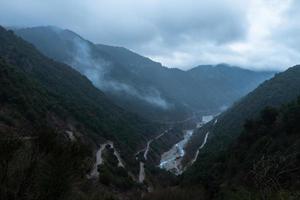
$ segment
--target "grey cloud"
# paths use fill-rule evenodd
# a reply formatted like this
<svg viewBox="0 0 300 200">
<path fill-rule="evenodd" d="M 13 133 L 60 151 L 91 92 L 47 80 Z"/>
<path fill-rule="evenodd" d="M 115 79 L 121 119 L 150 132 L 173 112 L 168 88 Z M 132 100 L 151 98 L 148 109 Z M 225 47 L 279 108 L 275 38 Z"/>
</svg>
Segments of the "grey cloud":
<svg viewBox="0 0 300 200">
<path fill-rule="evenodd" d="M 192 40 L 194 37 L 202 40 L 207 39 L 219 42 L 224 42 L 239 38 L 245 34 L 244 26 L 245 18 L 240 16 L 240 10 L 236 9 L 230 4 L 228 0 L 218 1 L 201 1 L 185 0 L 187 1 L 171 0 L 160 1 L 154 0 L 152 4 L 148 1 L 126 0 L 121 3 L 115 0 L 109 1 L 101 1 L 86 0 L 88 1 L 70 0 L 61 1 L 55 0 L 48 1 L 24 0 L 21 3 L 17 0 L 13 0 L 1 3 L 1 23 L 16 25 L 56 25 L 77 30 L 82 34 L 88 36 L 97 42 L 112 43 L 119 45 L 133 45 L 137 46 L 141 43 L 147 43 L 158 38 L 167 44 L 176 41 L 180 42 L 184 39 Z"/>
<path fill-rule="evenodd" d="M 0 4 L 0 25 L 27 26 L 54 25 L 72 30 L 95 43 L 101 43 L 126 47 L 157 60 L 170 67 L 190 68 L 199 64 L 227 62 L 249 68 L 264 69 L 274 68 L 283 69 L 298 62 L 300 35 L 299 25 L 300 18 L 299 14 L 300 4 L 298 0 L 283 1 L 279 0 L 183 0 L 108 0 L 46 0 L 42 1 L 34 0 L 2 0 Z M 278 19 L 285 22 L 274 28 L 271 24 Z M 271 32 L 267 37 L 256 38 L 261 32 Z M 278 7 L 288 7 L 284 12 L 276 12 Z M 243 48 L 236 48 L 236 43 L 242 43 Z M 253 23 L 257 30 L 253 31 Z"/>
<path fill-rule="evenodd" d="M 274 35 L 274 39 L 284 42 L 287 46 L 291 47 L 296 50 L 300 52 L 300 14 L 299 9 L 300 11 L 300 1 L 294 0 L 296 1 L 293 1 L 289 8 L 290 9 L 287 9 L 285 13 L 284 12 L 286 19 L 286 23 L 278 28 Z"/>
<path fill-rule="evenodd" d="M 147 90 L 142 93 L 133 87 L 124 83 L 122 83 L 115 81 L 108 81 L 104 88 L 103 87 L 104 91 L 111 91 L 111 90 L 119 92 L 124 92 L 128 95 L 129 95 L 133 96 L 154 106 L 161 108 L 165 110 L 172 108 L 173 105 L 168 102 L 163 98 L 161 96 L 158 90 L 151 88 Z"/>
<path fill-rule="evenodd" d="M 223 3 L 212 3 L 215 1 L 205 1 L 211 3 L 206 3 L 202 0 L 197 2 L 188 0 L 186 1 L 180 1 L 179 3 L 172 6 L 167 5 L 172 5 L 172 1 L 167 1 L 165 6 L 156 19 L 160 32 L 160 34 L 167 43 L 177 41 L 178 44 L 185 42 L 209 41 L 219 43 L 224 43 L 244 38 L 246 34 L 246 27 L 247 21 L 244 15 L 237 9 L 233 9 L 232 5 L 225 3 L 229 1 L 223 1 Z"/>
</svg>

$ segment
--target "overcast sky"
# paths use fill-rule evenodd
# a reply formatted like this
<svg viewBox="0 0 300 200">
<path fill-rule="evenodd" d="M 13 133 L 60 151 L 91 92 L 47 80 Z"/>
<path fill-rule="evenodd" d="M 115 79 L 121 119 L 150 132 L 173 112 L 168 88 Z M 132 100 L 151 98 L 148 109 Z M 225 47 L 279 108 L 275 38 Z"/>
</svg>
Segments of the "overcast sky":
<svg viewBox="0 0 300 200">
<path fill-rule="evenodd" d="M 52 25 L 73 30 L 85 38 L 95 43 L 101 43 L 126 47 L 160 62 L 165 66 L 186 69 L 202 64 L 228 63 L 254 69 L 275 69 L 282 70 L 293 65 L 300 63 L 300 0 L 295 0 L 0 0 L 0 24 L 6 26 L 29 26 Z"/>
</svg>

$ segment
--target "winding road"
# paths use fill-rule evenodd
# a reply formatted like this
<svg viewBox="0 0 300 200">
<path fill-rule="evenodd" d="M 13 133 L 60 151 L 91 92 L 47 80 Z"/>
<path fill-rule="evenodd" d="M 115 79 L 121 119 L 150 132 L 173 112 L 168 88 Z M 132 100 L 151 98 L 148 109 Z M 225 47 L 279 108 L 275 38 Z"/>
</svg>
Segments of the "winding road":
<svg viewBox="0 0 300 200">
<path fill-rule="evenodd" d="M 138 154 L 139 154 L 144 151 L 144 152 L 143 156 L 146 162 L 147 158 L 150 148 L 151 143 L 160 138 L 169 131 L 172 129 L 170 128 L 166 130 L 157 136 L 154 139 L 150 139 L 147 143 L 146 148 L 143 149 L 138 151 L 135 155 L 136 155 L 136 159 L 138 159 Z M 145 163 L 142 161 L 140 161 L 140 165 L 139 176 L 138 181 L 139 179 L 139 183 L 143 183 L 145 179 L 146 175 L 145 177 Z"/>
<path fill-rule="evenodd" d="M 201 145 L 198 149 L 193 159 L 190 164 L 191 165 L 197 160 L 200 150 L 206 145 L 208 137 L 210 133 L 211 132 L 207 132 Z M 214 127 L 217 123 L 218 121 L 218 119 L 215 119 L 214 123 L 213 124 Z"/>
<path fill-rule="evenodd" d="M 98 170 L 98 166 L 103 164 L 103 160 L 102 155 L 103 151 L 106 147 L 108 145 L 114 150 L 114 154 L 116 157 L 118 161 L 118 167 L 122 167 L 123 168 L 125 167 L 124 163 L 121 158 L 119 153 L 114 147 L 114 146 L 113 142 L 109 141 L 108 141 L 105 143 L 101 144 L 99 149 L 97 150 L 96 155 L 96 162 L 95 162 L 92 170 L 91 173 L 86 176 L 90 179 L 97 178 L 98 178 L 100 174 Z"/>
<path fill-rule="evenodd" d="M 210 132 L 207 132 L 203 141 L 201 145 L 198 149 L 192 161 L 191 160 L 191 165 L 196 161 L 200 152 L 200 150 L 204 147 L 207 142 L 208 136 Z"/>
<path fill-rule="evenodd" d="M 171 149 L 161 155 L 161 159 L 159 167 L 163 169 L 165 169 L 172 172 L 176 175 L 178 175 L 182 173 L 186 168 L 187 167 L 183 167 L 181 162 L 185 154 L 185 150 L 184 149 L 186 145 L 189 141 L 193 134 L 195 129 L 193 130 L 189 130 L 185 131 L 184 138 L 173 146 Z M 144 151 L 143 155 L 145 162 L 147 159 L 151 144 L 153 142 L 161 137 L 171 129 L 169 129 L 154 138 L 149 140 L 147 143 L 146 147 L 140 150 L 136 153 L 136 158 L 138 161 L 138 155 Z M 138 177 L 138 179 L 139 183 L 143 183 L 146 177 L 145 174 L 145 165 L 144 161 L 140 161 L 139 179 Z M 202 116 L 202 120 L 199 124 L 198 122 L 196 128 L 200 128 L 201 127 L 205 124 L 213 120 L 213 115 Z M 205 145 L 207 142 L 209 134 L 209 132 L 207 132 L 201 145 L 198 149 L 195 156 L 191 163 L 192 164 L 194 163 L 197 158 L 200 151 Z M 195 118 L 195 116 L 188 118 L 185 120 L 178 122 L 179 123 L 187 122 L 188 121 Z M 219 121 L 216 118 L 213 124 L 214 126 Z"/>
<path fill-rule="evenodd" d="M 162 154 L 161 159 L 161 161 L 159 167 L 163 169 L 165 169 L 172 172 L 176 175 L 179 175 L 187 168 L 182 166 L 182 160 L 185 154 L 185 153 L 184 149 L 187 144 L 191 138 L 193 134 L 195 129 L 186 131 L 184 137 L 185 138 L 173 146 L 170 150 Z M 213 115 L 202 116 L 202 121 L 199 123 L 197 123 L 196 129 L 201 127 L 205 124 L 213 120 Z M 194 158 L 190 164 L 190 165 L 194 163 L 198 156 L 200 150 L 204 147 L 207 142 L 208 136 L 209 136 L 209 132 L 207 132 L 201 145 L 198 149 Z M 217 118 L 214 123 L 214 126 L 217 122 Z"/>
</svg>

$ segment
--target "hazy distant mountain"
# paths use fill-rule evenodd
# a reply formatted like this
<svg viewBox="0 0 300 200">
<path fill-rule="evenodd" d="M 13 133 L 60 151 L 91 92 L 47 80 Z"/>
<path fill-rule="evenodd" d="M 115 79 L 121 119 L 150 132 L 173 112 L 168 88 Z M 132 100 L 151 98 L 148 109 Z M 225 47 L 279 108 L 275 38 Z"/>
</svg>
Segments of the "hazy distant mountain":
<svg viewBox="0 0 300 200">
<path fill-rule="evenodd" d="M 299 157 L 300 153 L 300 97 L 280 107 L 274 108 L 266 108 L 260 111 L 260 115 L 251 120 L 245 122 L 243 130 L 240 131 L 240 136 L 233 141 L 227 148 L 215 153 L 209 152 L 201 153 L 197 162 L 192 165 L 183 175 L 181 180 L 180 187 L 172 190 L 168 189 L 148 194 L 148 199 L 166 199 L 181 200 L 186 199 L 187 195 L 191 199 L 203 199 L 207 200 L 232 199 L 236 200 L 247 199 L 253 199 L 257 200 L 266 199 L 299 199 L 300 195 L 299 193 L 300 161 Z M 172 192 L 175 195 L 171 198 L 167 198 L 167 194 Z"/>
<path fill-rule="evenodd" d="M 210 132 L 208 141 L 203 149 L 199 153 L 197 161 L 188 169 L 184 175 L 184 185 L 193 185 L 204 184 L 211 199 L 217 199 L 221 196 L 224 199 L 235 199 L 237 193 L 240 200 L 246 198 L 254 199 L 280 199 L 284 192 L 284 199 L 288 199 L 299 198 L 299 182 L 300 172 L 299 167 L 300 161 L 299 157 L 300 153 L 300 80 L 300 66 L 295 66 L 267 81 L 237 103 L 225 113 L 218 117 L 218 120 L 201 129 L 192 141 L 198 141 L 198 146 L 203 142 L 203 134 Z"/>
<path fill-rule="evenodd" d="M 6 89 L 4 82 L 1 86 L 1 100 L 3 112 L 10 109 L 16 109 L 25 116 L 19 119 L 32 120 L 32 125 L 39 122 L 48 119 L 47 124 L 50 123 L 58 123 L 66 128 L 71 127 L 78 132 L 96 140 L 103 139 L 115 141 L 122 151 L 130 153 L 134 153 L 145 141 L 148 138 L 152 136 L 157 125 L 152 124 L 134 114 L 128 112 L 112 103 L 110 100 L 85 77 L 67 65 L 51 60 L 40 53 L 30 44 L 19 38 L 12 33 L 0 28 L 0 56 L 3 60 L 3 66 L 11 65 L 9 72 L 13 78 L 16 72 L 16 77 L 20 76 L 28 80 L 22 87 L 18 81 L 8 80 Z M 24 90 L 29 82 L 33 87 L 39 89 L 28 95 L 24 94 L 31 91 Z M 52 117 L 56 118 L 57 122 L 49 120 Z M 10 110 L 4 115 L 9 115 Z M 5 71 L 1 73 L 9 73 Z"/>
<path fill-rule="evenodd" d="M 255 88 L 258 84 L 272 76 L 273 72 L 255 72 L 225 65 L 209 66 L 200 66 L 188 71 L 184 71 L 177 69 L 171 69 L 164 67 L 160 64 L 121 47 L 115 47 L 103 45 L 96 45 L 84 39 L 73 32 L 53 27 L 37 27 L 35 28 L 19 29 L 14 31 L 20 36 L 33 44 L 46 55 L 54 59 L 68 64 L 72 66 L 80 72 L 88 77 L 97 87 L 101 89 L 119 105 L 154 120 L 181 119 L 195 112 L 217 112 L 221 109 L 231 105 L 234 101 L 243 96 Z"/>
<path fill-rule="evenodd" d="M 257 118 L 261 110 L 262 110 L 267 106 L 277 107 L 295 100 L 300 94 L 300 66 L 295 66 L 281 73 L 275 75 L 275 77 L 263 83 L 259 87 L 236 103 L 224 113 L 217 117 L 219 121 L 214 125 L 212 123 L 200 129 L 197 134 L 195 134 L 193 139 L 188 148 L 188 152 L 195 152 L 197 148 L 201 145 L 203 136 L 206 132 L 210 131 L 210 136 L 206 148 L 203 149 L 203 154 L 210 152 L 211 154 L 223 150 L 238 137 L 242 130 L 245 120 Z M 199 155 L 199 159 L 203 158 L 203 155 Z"/>
</svg>

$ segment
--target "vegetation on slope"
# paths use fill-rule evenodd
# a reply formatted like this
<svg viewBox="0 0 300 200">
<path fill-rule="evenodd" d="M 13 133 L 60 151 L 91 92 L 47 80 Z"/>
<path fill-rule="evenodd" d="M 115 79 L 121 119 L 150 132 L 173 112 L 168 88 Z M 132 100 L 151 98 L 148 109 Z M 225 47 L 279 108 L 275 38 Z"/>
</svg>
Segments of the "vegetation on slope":
<svg viewBox="0 0 300 200">
<path fill-rule="evenodd" d="M 214 126 L 213 121 L 197 131 L 188 147 L 189 154 L 192 155 L 201 144 L 204 136 L 208 131 L 210 132 L 209 139 L 205 148 L 202 150 L 199 156 L 200 160 L 203 159 L 201 153 L 205 153 L 209 152 L 212 154 L 216 152 L 227 148 L 227 145 L 233 142 L 238 137 L 242 130 L 244 121 L 248 119 L 252 119 L 258 117 L 261 110 L 267 106 L 278 107 L 296 99 L 300 94 L 300 66 L 295 66 L 283 72 L 277 74 L 271 79 L 266 81 L 262 84 L 259 87 L 237 102 L 225 112 L 217 117 L 218 121 Z"/>
<path fill-rule="evenodd" d="M 127 184 L 128 180 L 134 181 L 132 177 L 128 177 L 127 172 L 135 170 L 136 163 L 134 153 L 145 143 L 147 138 L 153 137 L 157 133 L 160 126 L 147 121 L 127 112 L 111 103 L 102 92 L 95 88 L 90 81 L 68 66 L 53 61 L 40 54 L 33 46 L 16 37 L 13 33 L 0 28 L 0 146 L 0 199 L 22 199 L 26 200 L 41 199 L 104 199 L 111 198 L 113 192 L 118 200 L 118 194 L 130 191 L 129 195 L 140 188 L 135 185 L 131 186 Z M 95 184 L 92 180 L 88 180 L 87 176 L 94 163 L 94 152 L 96 148 L 96 143 L 101 143 L 107 140 L 112 140 L 125 162 L 125 172 L 111 166 L 105 170 L 114 182 L 106 188 L 103 183 Z M 66 132 L 71 131 L 74 135 L 75 141 Z M 104 179 L 105 173 L 100 178 Z"/>
<path fill-rule="evenodd" d="M 221 152 L 214 154 L 202 154 L 201 162 L 196 162 L 188 171 L 183 174 L 182 181 L 176 188 L 158 191 L 148 195 L 145 199 L 171 199 L 175 200 L 188 199 L 221 199 L 242 200 L 249 199 L 253 200 L 260 199 L 265 200 L 300 199 L 300 136 L 300 98 L 296 101 L 278 108 L 267 107 L 261 111 L 260 117 L 255 120 L 247 120 L 244 124 L 243 130 L 238 139 Z M 172 195 L 173 191 L 177 195 Z"/>
<path fill-rule="evenodd" d="M 300 181 L 300 125 L 300 97 L 299 100 L 284 106 L 279 109 L 268 107 L 263 110 L 258 120 L 247 120 L 244 126 L 244 130 L 237 140 L 226 150 L 214 156 L 209 154 L 203 155 L 202 162 L 198 162 L 185 174 L 185 178 L 193 183 L 200 182 L 206 185 L 212 191 L 216 190 L 220 193 L 216 197 L 219 195 L 226 199 L 234 199 L 234 195 L 238 199 L 246 198 L 248 196 L 254 199 L 284 199 L 289 197 L 290 199 L 300 197 Z"/>
<path fill-rule="evenodd" d="M 52 107 L 56 108 L 58 105 L 64 109 L 68 116 L 61 116 L 64 120 L 72 119 L 84 124 L 85 128 L 89 129 L 89 136 L 96 138 L 100 136 L 106 139 L 110 139 L 117 142 L 120 149 L 126 153 L 133 154 L 146 137 L 150 136 L 155 133 L 155 126 L 136 116 L 127 112 L 111 103 L 100 90 L 94 87 L 90 81 L 68 66 L 53 61 L 40 54 L 33 46 L 16 37 L 12 32 L 8 32 L 1 28 L 0 33 L 0 56 L 26 74 L 26 76 L 42 85 L 49 94 L 56 101 Z M 63 112 L 56 112 L 59 114 L 66 114 Z"/>
<path fill-rule="evenodd" d="M 223 64 L 215 66 L 200 66 L 188 71 L 164 67 L 160 64 L 124 48 L 104 45 L 96 45 L 82 38 L 74 32 L 53 27 L 35 27 L 33 28 L 19 29 L 14 31 L 26 40 L 33 44 L 42 52 L 46 55 L 54 59 L 68 64 L 92 80 L 95 85 L 101 89 L 115 102 L 120 106 L 153 120 L 177 120 L 182 119 L 195 112 L 218 112 L 222 107 L 231 105 L 234 101 L 243 96 L 253 89 L 260 83 L 273 75 L 273 72 L 256 72 L 235 67 Z"/>
</svg>

